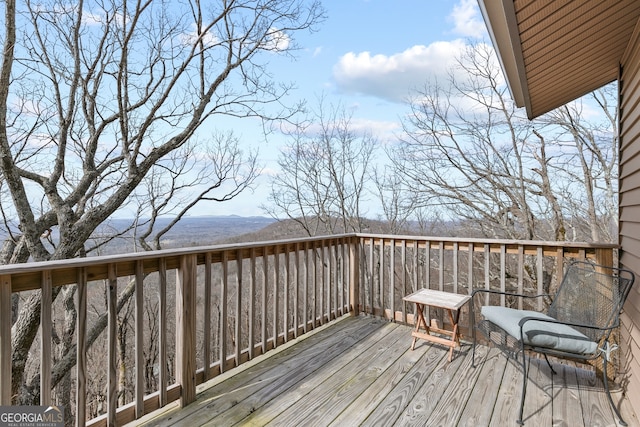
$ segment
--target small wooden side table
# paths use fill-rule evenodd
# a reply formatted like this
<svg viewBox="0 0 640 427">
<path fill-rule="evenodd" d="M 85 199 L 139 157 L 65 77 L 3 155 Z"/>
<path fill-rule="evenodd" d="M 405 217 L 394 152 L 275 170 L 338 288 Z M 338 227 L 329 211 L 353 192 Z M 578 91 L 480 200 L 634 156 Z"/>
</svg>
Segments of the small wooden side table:
<svg viewBox="0 0 640 427">
<path fill-rule="evenodd" d="M 417 309 L 417 320 L 415 329 L 412 333 L 413 339 L 411 349 L 414 350 L 417 339 L 421 339 L 450 347 L 448 362 L 452 361 L 453 351 L 456 346 L 460 347 L 460 334 L 458 328 L 458 323 L 460 315 L 459 309 L 470 300 L 471 296 L 452 293 L 428 289 L 421 289 L 403 298 L 404 301 L 416 303 Z M 424 315 L 424 310 L 425 306 L 435 307 L 445 309 L 448 313 L 450 321 L 453 326 L 453 330 L 447 330 L 439 328 L 435 325 L 429 325 L 426 321 Z M 449 339 L 438 336 L 432 335 L 432 332 L 450 337 Z M 425 333 L 420 331 L 420 326 L 423 326 Z"/>
</svg>

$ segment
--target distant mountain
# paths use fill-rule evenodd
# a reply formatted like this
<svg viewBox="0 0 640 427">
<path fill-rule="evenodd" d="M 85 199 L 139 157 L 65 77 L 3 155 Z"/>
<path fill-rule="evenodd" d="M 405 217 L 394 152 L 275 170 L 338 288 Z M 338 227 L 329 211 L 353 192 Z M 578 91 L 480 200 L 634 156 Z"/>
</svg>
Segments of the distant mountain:
<svg viewBox="0 0 640 427">
<path fill-rule="evenodd" d="M 277 221 L 272 218 L 256 216 L 250 217 L 242 217 L 235 215 L 229 216 L 206 216 L 186 217 L 182 219 L 168 232 L 161 239 L 163 248 L 171 248 L 195 246 L 203 246 L 221 243 L 233 237 L 258 231 Z M 111 242 L 102 253 L 130 252 L 136 250 L 135 235 L 143 233 L 146 229 L 145 220 L 141 218 L 138 222 L 139 226 L 138 230 L 131 229 L 125 232 L 123 236 Z M 112 219 L 100 226 L 93 235 L 97 238 L 115 235 L 124 231 L 132 225 L 133 219 Z M 159 231 L 168 225 L 173 220 L 170 218 L 159 218 L 154 226 L 154 230 Z"/>
</svg>

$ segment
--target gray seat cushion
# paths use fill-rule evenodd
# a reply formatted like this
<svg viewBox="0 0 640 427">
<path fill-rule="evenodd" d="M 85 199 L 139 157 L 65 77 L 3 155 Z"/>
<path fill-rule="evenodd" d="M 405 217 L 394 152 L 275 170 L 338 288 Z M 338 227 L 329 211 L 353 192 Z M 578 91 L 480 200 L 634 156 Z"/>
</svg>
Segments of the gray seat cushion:
<svg viewBox="0 0 640 427">
<path fill-rule="evenodd" d="M 523 332 L 525 344 L 538 347 L 548 348 L 571 353 L 582 354 L 594 354 L 597 350 L 597 344 L 589 339 L 586 335 L 567 325 L 531 320 L 524 322 Z M 503 329 L 510 335 L 520 341 L 520 320 L 526 317 L 534 317 L 542 319 L 554 319 L 547 315 L 534 311 L 520 310 L 497 306 L 483 306 L 481 312 L 484 318 Z"/>
</svg>

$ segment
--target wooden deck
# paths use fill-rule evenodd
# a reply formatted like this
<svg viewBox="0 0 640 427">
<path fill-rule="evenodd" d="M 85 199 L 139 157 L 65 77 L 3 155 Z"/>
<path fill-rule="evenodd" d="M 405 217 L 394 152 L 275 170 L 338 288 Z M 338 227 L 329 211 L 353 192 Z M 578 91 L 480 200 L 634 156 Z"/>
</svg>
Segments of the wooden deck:
<svg viewBox="0 0 640 427">
<path fill-rule="evenodd" d="M 220 376 L 201 387 L 196 402 L 180 410 L 175 404 L 139 420 L 137 424 L 159 426 L 230 426 L 235 425 L 312 426 L 399 425 L 434 426 L 507 426 L 516 424 L 521 388 L 521 374 L 517 365 L 496 350 L 479 346 L 480 364 L 474 369 L 471 364 L 471 346 L 467 343 L 455 352 L 453 362 L 447 362 L 448 348 L 419 341 L 415 350 L 411 351 L 411 328 L 370 317 L 343 318 L 343 319 L 252 361 L 240 368 Z M 553 376 L 543 359 L 532 359 L 524 414 L 526 426 L 616 426 L 615 420 L 604 391 L 593 371 L 573 365 L 552 362 L 559 375 Z M 640 425 L 625 400 L 622 412 L 630 426 Z M 613 401 L 620 401 L 621 392 L 616 392 Z"/>
</svg>

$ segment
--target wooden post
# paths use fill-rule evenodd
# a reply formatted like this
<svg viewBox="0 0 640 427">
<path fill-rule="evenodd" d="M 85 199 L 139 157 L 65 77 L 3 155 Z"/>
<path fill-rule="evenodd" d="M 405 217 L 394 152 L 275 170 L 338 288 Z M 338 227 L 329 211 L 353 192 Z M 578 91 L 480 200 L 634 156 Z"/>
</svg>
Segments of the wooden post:
<svg viewBox="0 0 640 427">
<path fill-rule="evenodd" d="M 596 256 L 595 263 L 607 267 L 613 267 L 613 249 L 609 248 L 595 248 L 595 258 Z"/>
<path fill-rule="evenodd" d="M 350 250 L 350 264 L 349 283 L 351 307 L 351 316 L 359 316 L 360 285 L 360 268 L 359 270 L 360 262 L 360 240 L 357 236 L 351 239 Z"/>
<path fill-rule="evenodd" d="M 0 276 L 0 405 L 5 406 L 11 405 L 12 365 L 11 355 L 12 351 L 11 342 L 11 323 L 12 319 L 11 298 L 12 291 L 11 276 Z"/>
<path fill-rule="evenodd" d="M 196 358 L 195 349 L 196 341 L 195 337 L 196 329 L 196 306 L 195 302 L 196 292 L 196 270 L 197 260 L 196 255 L 185 255 L 180 257 L 180 265 L 177 271 L 176 290 L 176 382 L 181 385 L 181 392 L 180 405 L 183 407 L 195 401 L 196 395 Z"/>
</svg>

